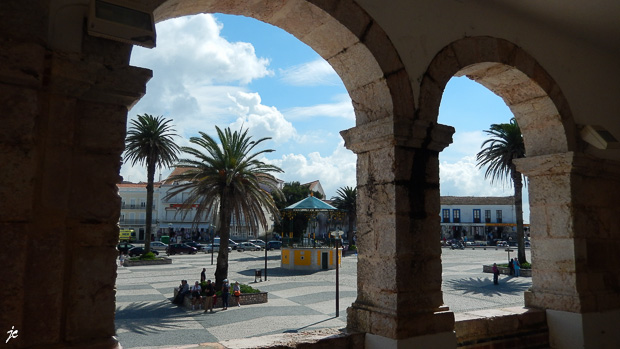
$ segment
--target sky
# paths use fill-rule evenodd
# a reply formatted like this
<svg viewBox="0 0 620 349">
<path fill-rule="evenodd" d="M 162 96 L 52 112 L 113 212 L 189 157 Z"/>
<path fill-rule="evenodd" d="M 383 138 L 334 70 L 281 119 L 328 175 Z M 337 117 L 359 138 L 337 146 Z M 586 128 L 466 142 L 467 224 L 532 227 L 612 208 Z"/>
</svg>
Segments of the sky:
<svg viewBox="0 0 620 349">
<path fill-rule="evenodd" d="M 275 151 L 266 155 L 262 160 L 278 166 L 284 170 L 278 177 L 286 182 L 298 181 L 304 184 L 319 179 L 328 199 L 335 196 L 338 188 L 356 185 L 356 155 L 345 148 L 339 131 L 355 127 L 355 117 L 351 101 L 341 80 L 331 66 L 309 47 L 288 33 L 274 26 L 246 17 L 218 14 L 202 14 L 163 21 L 157 24 L 157 48 L 150 49 L 134 46 L 130 65 L 152 69 L 153 77 L 147 85 L 147 93 L 128 113 L 129 120 L 145 113 L 170 119 L 179 137 L 175 139 L 180 146 L 192 146 L 188 139 L 202 131 L 216 138 L 215 126 L 237 130 L 243 127 L 253 139 L 271 137 L 261 145 Z M 492 183 L 484 177 L 484 169 L 477 169 L 475 156 L 486 137 L 484 132 L 491 124 L 508 122 L 513 115 L 503 100 L 479 84 L 464 77 L 451 79 L 444 92 L 438 122 L 455 127 L 454 142 L 440 154 L 440 181 L 441 195 L 464 196 L 508 196 L 513 194 L 512 186 L 506 183 Z M 120 168 L 124 180 L 133 182 L 146 181 L 146 168 L 128 163 Z M 529 222 L 528 192 L 524 189 L 524 221 Z M 161 169 L 155 179 L 165 178 L 172 169 Z"/>
</svg>

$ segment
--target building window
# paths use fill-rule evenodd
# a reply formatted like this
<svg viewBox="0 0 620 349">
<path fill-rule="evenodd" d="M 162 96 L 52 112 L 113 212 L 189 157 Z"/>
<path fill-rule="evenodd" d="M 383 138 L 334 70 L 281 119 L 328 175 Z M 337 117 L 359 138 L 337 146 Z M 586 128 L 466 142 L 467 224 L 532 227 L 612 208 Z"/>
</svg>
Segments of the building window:
<svg viewBox="0 0 620 349">
<path fill-rule="evenodd" d="M 146 208 L 146 203 L 145 201 L 141 201 L 140 203 L 140 207 L 142 208 Z"/>
<path fill-rule="evenodd" d="M 474 223 L 480 223 L 481 221 L 481 210 L 479 209 L 474 209 L 473 212 L 473 219 Z"/>
<path fill-rule="evenodd" d="M 450 210 L 448 209 L 443 209 L 442 212 L 442 222 L 445 223 L 449 223 L 450 221 Z"/>
<path fill-rule="evenodd" d="M 497 210 L 496 213 L 496 217 L 497 223 L 502 223 L 502 210 Z"/>
<path fill-rule="evenodd" d="M 460 223 L 460 209 L 453 209 L 453 222 L 456 223 Z"/>
<path fill-rule="evenodd" d="M 485 222 L 487 223 L 491 223 L 491 210 L 485 210 Z"/>
</svg>

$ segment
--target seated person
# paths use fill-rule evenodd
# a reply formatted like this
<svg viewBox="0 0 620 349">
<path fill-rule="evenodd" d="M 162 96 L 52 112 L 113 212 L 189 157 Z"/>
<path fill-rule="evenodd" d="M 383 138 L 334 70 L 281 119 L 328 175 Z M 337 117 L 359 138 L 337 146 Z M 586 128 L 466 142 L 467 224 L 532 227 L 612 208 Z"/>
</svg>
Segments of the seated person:
<svg viewBox="0 0 620 349">
<path fill-rule="evenodd" d="M 198 302 L 198 308 L 200 308 L 200 304 L 201 294 L 200 296 L 201 291 L 201 287 L 198 281 L 195 281 L 195 285 L 191 287 L 192 305 L 192 310 L 195 310 L 196 303 Z"/>
<path fill-rule="evenodd" d="M 179 286 L 177 295 L 173 301 L 174 304 L 182 305 L 184 301 L 184 298 L 187 293 L 189 293 L 189 285 L 187 284 L 187 280 L 182 280 L 180 286 Z"/>
</svg>

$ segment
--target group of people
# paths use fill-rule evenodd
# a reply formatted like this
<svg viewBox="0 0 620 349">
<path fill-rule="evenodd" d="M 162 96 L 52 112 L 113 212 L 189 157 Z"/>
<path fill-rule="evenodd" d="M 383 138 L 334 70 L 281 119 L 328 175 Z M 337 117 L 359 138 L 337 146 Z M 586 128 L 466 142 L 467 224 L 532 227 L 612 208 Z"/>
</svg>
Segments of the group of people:
<svg viewBox="0 0 620 349">
<path fill-rule="evenodd" d="M 508 266 L 510 271 L 510 275 L 513 276 L 519 277 L 520 275 L 520 264 L 517 258 L 514 258 L 509 260 Z M 498 286 L 498 280 L 500 272 L 500 271 L 496 263 L 494 263 L 492 268 L 493 274 L 493 283 Z"/>
<path fill-rule="evenodd" d="M 192 310 L 200 309 L 201 305 L 203 305 L 204 313 L 213 313 L 213 305 L 215 304 L 217 297 L 215 287 L 215 282 L 211 282 L 211 280 L 206 280 L 206 268 L 203 268 L 201 275 L 201 281 L 195 281 L 195 284 L 190 288 L 186 280 L 182 280 L 181 284 L 178 288 L 178 292 L 173 302 L 174 304 L 181 305 L 183 304 L 185 296 L 189 293 L 192 299 Z M 231 287 L 227 279 L 224 279 L 221 289 L 222 305 L 223 310 L 228 310 L 230 294 L 232 294 L 238 307 L 240 307 L 240 301 L 241 289 L 239 283 L 235 282 Z"/>
</svg>

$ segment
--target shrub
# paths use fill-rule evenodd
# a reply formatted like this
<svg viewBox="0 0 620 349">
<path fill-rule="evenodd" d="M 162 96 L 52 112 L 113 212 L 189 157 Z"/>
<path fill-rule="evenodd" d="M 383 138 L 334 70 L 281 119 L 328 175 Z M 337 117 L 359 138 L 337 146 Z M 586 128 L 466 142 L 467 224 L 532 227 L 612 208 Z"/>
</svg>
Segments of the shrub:
<svg viewBox="0 0 620 349">
<path fill-rule="evenodd" d="M 149 252 L 149 253 L 144 254 L 140 256 L 139 257 L 140 260 L 153 260 L 157 259 L 157 257 L 153 252 Z"/>
</svg>

